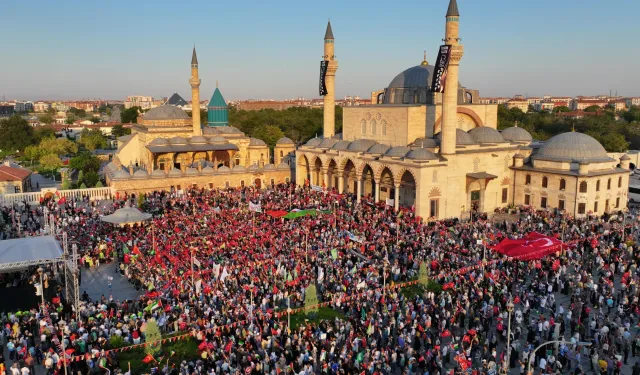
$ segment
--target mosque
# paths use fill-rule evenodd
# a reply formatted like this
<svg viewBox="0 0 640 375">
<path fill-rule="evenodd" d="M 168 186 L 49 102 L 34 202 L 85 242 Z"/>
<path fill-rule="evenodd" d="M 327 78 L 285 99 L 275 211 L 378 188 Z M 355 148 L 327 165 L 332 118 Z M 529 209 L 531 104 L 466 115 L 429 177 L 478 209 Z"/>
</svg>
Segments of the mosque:
<svg viewBox="0 0 640 375">
<path fill-rule="evenodd" d="M 260 188 L 279 183 L 289 182 L 292 175 L 292 168 L 288 162 L 293 156 L 295 148 L 294 142 L 288 138 L 279 139 L 272 154 L 265 141 L 247 136 L 237 128 L 228 125 L 228 106 L 217 86 L 208 105 L 207 126 L 201 126 L 200 111 L 194 111 L 191 116 L 177 106 L 166 104 L 152 109 L 140 115 L 130 135 L 118 138 L 118 148 L 111 163 L 105 167 L 105 176 L 108 184 L 118 192 L 144 192 L 158 190 L 181 190 L 191 187 L 212 189 L 245 186 L 255 186 Z M 191 63 L 191 77 L 189 81 L 192 91 L 192 103 L 200 103 L 199 87 L 200 83 L 196 51 L 194 46 Z"/>
<path fill-rule="evenodd" d="M 358 198 L 367 195 L 378 201 L 386 201 L 397 209 L 401 206 L 414 207 L 417 215 L 425 219 L 468 217 L 472 211 L 489 212 L 515 205 L 529 205 L 538 208 L 557 208 L 578 217 L 590 214 L 601 214 L 626 208 L 629 182 L 629 157 L 623 154 L 619 159 L 610 157 L 600 143 L 588 135 L 576 132 L 562 133 L 543 143 L 535 141 L 525 129 L 514 127 L 497 131 L 497 105 L 479 104 L 479 91 L 465 88 L 457 80 L 464 51 L 459 35 L 460 16 L 456 0 L 450 0 L 445 19 L 445 46 L 448 52 L 448 66 L 438 57 L 437 67 L 429 64 L 425 58 L 423 62 L 398 74 L 386 88 L 371 93 L 371 105 L 343 108 L 343 133 L 335 135 L 335 80 L 338 64 L 334 54 L 335 40 L 330 22 L 326 30 L 321 74 L 324 98 L 324 129 L 322 137 L 313 138 L 296 150 L 296 182 L 300 185 L 308 182 L 312 185 L 356 194 Z M 433 76 L 441 73 L 444 65 L 444 89 L 435 89 Z"/>
</svg>

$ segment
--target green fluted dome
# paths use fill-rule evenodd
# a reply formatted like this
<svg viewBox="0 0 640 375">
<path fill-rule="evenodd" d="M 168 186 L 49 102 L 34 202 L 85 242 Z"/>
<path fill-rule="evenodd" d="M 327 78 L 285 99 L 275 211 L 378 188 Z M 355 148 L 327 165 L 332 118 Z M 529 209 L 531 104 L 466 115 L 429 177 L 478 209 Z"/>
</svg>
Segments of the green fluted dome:
<svg viewBox="0 0 640 375">
<path fill-rule="evenodd" d="M 208 126 L 228 126 L 228 108 L 226 103 L 219 89 L 216 87 L 208 106 Z"/>
</svg>

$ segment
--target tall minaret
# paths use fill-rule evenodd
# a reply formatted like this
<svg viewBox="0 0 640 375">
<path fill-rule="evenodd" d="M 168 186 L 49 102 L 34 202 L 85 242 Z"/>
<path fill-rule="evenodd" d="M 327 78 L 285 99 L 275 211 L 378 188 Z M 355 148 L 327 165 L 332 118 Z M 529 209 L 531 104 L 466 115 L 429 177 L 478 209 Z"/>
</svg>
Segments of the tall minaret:
<svg viewBox="0 0 640 375">
<path fill-rule="evenodd" d="M 446 18 L 445 44 L 452 46 L 446 80 L 443 98 L 442 119 L 442 136 L 440 153 L 445 155 L 456 154 L 456 149 L 457 110 L 458 100 L 458 87 L 459 63 L 463 55 L 464 50 L 462 45 L 460 45 L 459 30 L 459 12 L 456 0 L 450 0 Z"/>
<path fill-rule="evenodd" d="M 191 66 L 191 77 L 189 81 L 192 89 L 192 117 L 193 135 L 195 136 L 202 135 L 202 131 L 200 117 L 200 105 L 199 88 L 201 81 L 198 74 L 198 64 L 195 46 L 194 46 L 192 55 Z"/>
<path fill-rule="evenodd" d="M 329 138 L 335 135 L 335 92 L 334 88 L 335 82 L 335 75 L 338 68 L 338 63 L 334 55 L 334 37 L 332 31 L 331 25 L 329 20 L 324 39 L 324 54 L 323 59 L 328 62 L 327 72 L 326 73 L 325 82 L 327 93 L 324 97 L 323 101 L 324 107 L 323 111 L 324 115 L 324 129 L 323 134 L 325 139 Z"/>
</svg>

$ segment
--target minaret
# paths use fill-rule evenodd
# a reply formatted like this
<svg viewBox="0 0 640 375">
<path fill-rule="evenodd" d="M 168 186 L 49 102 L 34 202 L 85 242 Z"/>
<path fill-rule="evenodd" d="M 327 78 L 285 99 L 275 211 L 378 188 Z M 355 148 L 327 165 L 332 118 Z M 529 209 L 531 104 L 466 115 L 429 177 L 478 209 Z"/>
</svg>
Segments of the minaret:
<svg viewBox="0 0 640 375">
<path fill-rule="evenodd" d="M 451 50 L 449 63 L 447 73 L 442 108 L 442 136 L 440 153 L 445 155 L 456 154 L 456 149 L 457 110 L 458 100 L 458 87 L 459 63 L 463 55 L 464 50 L 462 45 L 460 45 L 459 30 L 459 13 L 456 0 L 450 0 L 446 18 L 445 44 L 451 45 Z"/>
<path fill-rule="evenodd" d="M 199 88 L 201 81 L 198 74 L 198 64 L 195 46 L 194 46 L 192 55 L 191 66 L 191 77 L 189 81 L 192 89 L 192 117 L 193 135 L 195 136 L 202 135 L 202 131 L 200 117 L 200 105 Z"/>
<path fill-rule="evenodd" d="M 335 92 L 334 88 L 335 82 L 335 75 L 338 68 L 338 64 L 334 54 L 334 37 L 332 31 L 331 25 L 329 20 L 324 39 L 324 54 L 323 59 L 328 62 L 327 72 L 326 73 L 325 82 L 327 93 L 324 97 L 323 101 L 324 107 L 323 111 L 324 115 L 324 129 L 323 134 L 325 139 L 329 138 L 335 135 Z"/>
</svg>

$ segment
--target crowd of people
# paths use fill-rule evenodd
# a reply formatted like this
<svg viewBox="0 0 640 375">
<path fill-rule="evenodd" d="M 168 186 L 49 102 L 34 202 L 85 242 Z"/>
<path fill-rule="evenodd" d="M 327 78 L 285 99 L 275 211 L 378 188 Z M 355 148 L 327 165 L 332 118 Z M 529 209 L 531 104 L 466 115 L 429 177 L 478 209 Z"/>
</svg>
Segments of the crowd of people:
<svg viewBox="0 0 640 375">
<path fill-rule="evenodd" d="M 10 358 L 0 358 L 12 374 L 33 374 L 35 364 L 43 364 L 48 374 L 63 373 L 63 348 L 74 351 L 66 369 L 77 374 L 122 372 L 116 347 L 146 343 L 147 326 L 156 323 L 163 335 L 179 334 L 180 339 L 196 340 L 199 349 L 193 358 L 179 358 L 164 352 L 148 361 L 147 371 L 165 374 L 420 374 L 439 375 L 451 372 L 479 375 L 511 372 L 542 374 L 598 372 L 603 375 L 617 374 L 626 369 L 640 375 L 640 336 L 636 335 L 639 321 L 637 223 L 619 215 L 578 219 L 555 212 L 523 209 L 508 221 L 477 218 L 472 221 L 447 220 L 425 223 L 408 208 L 396 213 L 393 208 L 351 195 L 328 194 L 290 185 L 278 185 L 267 189 L 191 190 L 183 193 L 157 192 L 144 195 L 142 209 L 155 215 L 150 222 L 120 227 L 101 221 L 99 217 L 125 205 L 137 204 L 138 196 L 124 196 L 108 205 L 85 201 L 45 202 L 40 208 L 22 209 L 36 223 L 30 235 L 53 223 L 79 246 L 85 268 L 111 261 L 141 292 L 137 300 L 119 300 L 107 293 L 94 301 L 84 294 L 78 312 L 62 294 L 47 301 L 47 309 L 3 314 L 3 341 Z M 532 231 L 560 238 L 566 244 L 557 255 L 527 262 L 506 258 L 486 248 L 505 238 L 518 238 Z M 304 307 L 308 285 L 316 285 L 318 302 L 335 313 L 333 318 L 311 319 L 290 327 L 287 310 Z M 309 209 L 316 214 L 286 220 L 268 215 L 268 211 Z M 407 287 L 405 283 L 424 276 L 418 271 L 425 264 L 430 282 L 426 288 Z M 261 212 L 249 211 L 249 202 L 260 206 Z"/>
</svg>

